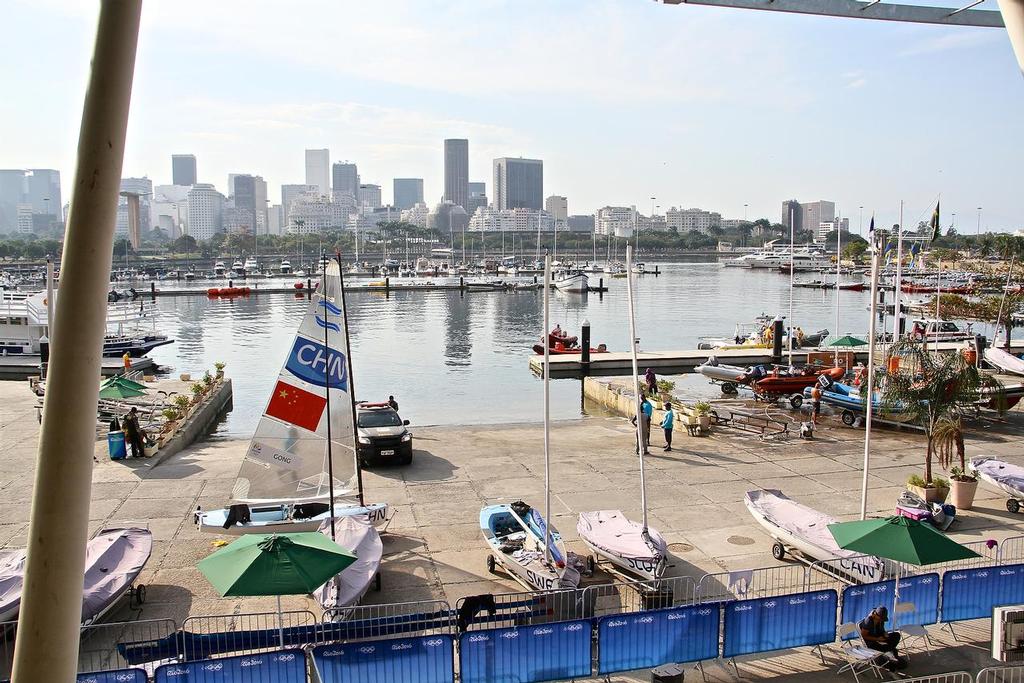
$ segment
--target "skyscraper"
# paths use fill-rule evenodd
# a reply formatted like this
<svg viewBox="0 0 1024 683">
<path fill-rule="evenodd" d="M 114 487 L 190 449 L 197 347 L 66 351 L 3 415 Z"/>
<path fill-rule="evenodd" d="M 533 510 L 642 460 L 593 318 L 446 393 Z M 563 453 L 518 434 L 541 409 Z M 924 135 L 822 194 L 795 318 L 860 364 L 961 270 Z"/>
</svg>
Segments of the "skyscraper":
<svg viewBox="0 0 1024 683">
<path fill-rule="evenodd" d="M 493 189 L 493 205 L 495 209 L 529 208 L 541 210 L 543 203 L 543 163 L 540 159 L 506 158 L 495 159 L 493 163 L 494 172 Z"/>
<path fill-rule="evenodd" d="M 782 219 L 781 224 L 788 229 L 790 228 L 791 215 L 795 225 L 793 227 L 794 231 L 800 231 L 802 228 L 802 216 L 800 203 L 797 200 L 793 199 L 782 202 Z"/>
<path fill-rule="evenodd" d="M 545 206 L 545 210 L 550 213 L 555 221 L 560 221 L 565 222 L 568 216 L 567 205 L 567 198 L 563 196 L 553 196 L 546 197 Z"/>
<path fill-rule="evenodd" d="M 821 200 L 821 201 L 800 204 L 801 211 L 797 214 L 801 216 L 797 229 L 811 232 L 817 234 L 822 223 L 835 221 L 835 203 L 830 201 Z"/>
<path fill-rule="evenodd" d="M 60 174 L 58 170 L 49 169 L 29 169 L 26 178 L 26 201 L 32 205 L 33 213 L 51 215 L 57 218 L 60 214 L 61 200 Z"/>
<path fill-rule="evenodd" d="M 189 192 L 187 197 L 189 235 L 197 240 L 206 240 L 211 238 L 214 234 L 223 230 L 223 210 L 224 196 L 210 184 L 195 184 Z"/>
<path fill-rule="evenodd" d="M 196 157 L 190 154 L 184 155 L 172 155 L 172 185 L 189 186 L 196 184 L 197 180 L 197 172 Z"/>
<path fill-rule="evenodd" d="M 319 193 L 319 186 L 302 184 L 285 184 L 281 186 L 281 194 L 282 220 L 286 227 L 289 223 L 289 217 L 293 202 L 301 196 L 308 193 Z"/>
<path fill-rule="evenodd" d="M 469 215 L 472 216 L 478 208 L 487 207 L 488 203 L 488 199 L 486 193 L 486 182 L 469 182 L 469 191 L 468 206 L 464 207 Z"/>
<path fill-rule="evenodd" d="M 332 173 L 332 178 L 333 182 L 332 189 L 334 201 L 338 201 L 338 197 L 343 194 L 349 196 L 354 202 L 357 198 L 360 181 L 356 164 L 347 162 L 338 162 L 333 164 Z"/>
<path fill-rule="evenodd" d="M 360 184 L 358 192 L 358 205 L 361 207 L 376 208 L 380 208 L 382 204 L 381 193 L 381 186 L 374 184 Z"/>
<path fill-rule="evenodd" d="M 444 144 L 444 200 L 465 208 L 468 202 L 468 139 L 445 139 Z"/>
<path fill-rule="evenodd" d="M 305 154 L 305 181 L 307 185 L 316 185 L 320 194 L 327 197 L 331 195 L 329 149 L 306 149 Z"/>
<path fill-rule="evenodd" d="M 393 181 L 393 206 L 399 210 L 412 208 L 415 204 L 423 202 L 423 180 L 418 178 L 395 178 Z"/>
</svg>

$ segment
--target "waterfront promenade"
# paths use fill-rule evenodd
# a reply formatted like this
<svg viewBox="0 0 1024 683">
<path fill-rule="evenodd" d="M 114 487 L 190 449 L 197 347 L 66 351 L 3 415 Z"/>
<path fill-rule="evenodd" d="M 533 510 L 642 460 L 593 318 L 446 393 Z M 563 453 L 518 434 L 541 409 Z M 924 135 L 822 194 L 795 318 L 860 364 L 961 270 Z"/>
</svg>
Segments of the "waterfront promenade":
<svg viewBox="0 0 1024 683">
<path fill-rule="evenodd" d="M 539 424 L 522 425 L 415 428 L 415 458 L 410 467 L 372 470 L 364 475 L 367 501 L 388 501 L 398 513 L 384 537 L 383 591 L 366 595 L 371 603 L 442 599 L 452 604 L 465 595 L 522 590 L 513 580 L 487 573 L 485 548 L 476 520 L 483 502 L 518 499 L 543 507 L 542 433 Z M 707 438 L 677 435 L 674 453 L 662 454 L 657 433 L 648 466 L 650 523 L 667 537 L 672 555 L 671 575 L 701 576 L 708 573 L 773 565 L 769 537 L 755 524 L 742 503 L 743 492 L 754 487 L 779 488 L 796 499 L 847 520 L 855 517 L 859 507 L 863 433 L 829 421 L 810 442 L 793 439 L 766 441 L 720 428 Z M 152 468 L 147 461 L 101 461 L 95 468 L 90 528 L 133 521 L 149 524 L 156 539 L 153 556 L 139 580 L 148 586 L 147 602 L 139 612 L 122 605 L 110 620 L 148 619 L 274 611 L 275 598 L 219 598 L 194 565 L 213 550 L 217 535 L 200 534 L 191 523 L 194 506 L 213 507 L 225 504 L 247 441 L 214 440 L 198 443 Z M 552 429 L 552 518 L 574 552 L 586 553 L 575 532 L 575 515 L 582 511 L 617 507 L 636 520 L 640 513 L 638 472 L 629 423 L 621 418 L 594 417 L 556 423 Z M 0 545 L 7 548 L 25 545 L 38 428 L 27 383 L 4 382 L 0 384 L 0 421 L 4 436 L 0 466 Z M 924 444 L 917 433 L 877 430 L 868 501 L 870 515 L 888 515 L 908 475 L 920 471 Z M 982 484 L 976 508 L 955 525 L 952 536 L 962 542 L 1024 535 L 1024 516 L 1006 512 L 1003 496 Z M 829 675 L 809 647 L 739 661 L 743 678 L 814 681 Z M 993 662 L 981 648 L 958 645 L 947 632 L 931 628 L 938 654 L 914 657 L 911 674 L 979 667 Z M 1024 465 L 1019 446 L 1024 416 L 1017 412 L 968 436 L 968 455 L 993 454 Z M 989 635 L 986 621 L 957 624 L 957 635 L 985 647 Z M 320 610 L 305 597 L 284 597 L 285 608 Z M 714 666 L 707 670 L 710 680 L 730 680 L 730 673 Z M 587 583 L 607 582 L 611 577 L 600 572 Z M 640 673 L 615 680 L 646 680 Z"/>
</svg>

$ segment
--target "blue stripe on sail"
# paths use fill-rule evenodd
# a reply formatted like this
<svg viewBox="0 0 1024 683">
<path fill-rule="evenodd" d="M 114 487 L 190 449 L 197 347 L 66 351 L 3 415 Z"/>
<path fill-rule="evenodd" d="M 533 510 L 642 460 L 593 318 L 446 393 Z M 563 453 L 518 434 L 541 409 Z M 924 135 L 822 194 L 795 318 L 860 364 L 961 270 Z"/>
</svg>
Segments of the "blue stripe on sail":
<svg viewBox="0 0 1024 683">
<path fill-rule="evenodd" d="M 317 323 L 320 327 L 336 332 L 340 332 L 340 327 L 335 323 L 328 322 L 318 316 L 314 316 Z"/>
<path fill-rule="evenodd" d="M 341 315 L 342 313 L 341 309 L 335 306 L 331 303 L 324 299 L 319 300 L 319 306 L 326 309 L 329 312 L 336 315 Z"/>
</svg>

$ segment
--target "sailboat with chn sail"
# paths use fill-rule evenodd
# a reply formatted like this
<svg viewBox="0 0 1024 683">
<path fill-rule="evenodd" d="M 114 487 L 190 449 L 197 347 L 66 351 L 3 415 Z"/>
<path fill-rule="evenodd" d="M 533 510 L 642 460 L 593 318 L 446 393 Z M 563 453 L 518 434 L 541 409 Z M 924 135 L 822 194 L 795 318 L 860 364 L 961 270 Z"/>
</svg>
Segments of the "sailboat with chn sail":
<svg viewBox="0 0 1024 683">
<path fill-rule="evenodd" d="M 314 531 L 325 521 L 333 517 L 360 516 L 375 525 L 386 524 L 388 511 L 386 503 L 365 505 L 355 447 L 355 426 L 343 283 L 338 260 L 331 259 L 309 304 L 239 470 L 232 494 L 233 504 L 220 510 L 196 511 L 195 520 L 203 531 L 233 534 Z"/>
</svg>

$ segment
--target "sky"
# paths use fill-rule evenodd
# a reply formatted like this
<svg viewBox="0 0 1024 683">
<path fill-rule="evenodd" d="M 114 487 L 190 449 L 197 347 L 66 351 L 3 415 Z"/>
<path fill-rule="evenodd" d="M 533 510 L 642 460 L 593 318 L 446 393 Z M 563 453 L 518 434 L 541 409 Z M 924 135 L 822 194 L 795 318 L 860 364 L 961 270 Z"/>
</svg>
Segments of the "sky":
<svg viewBox="0 0 1024 683">
<path fill-rule="evenodd" d="M 171 183 L 171 154 L 196 154 L 199 178 L 226 193 L 229 172 L 263 175 L 273 201 L 280 202 L 280 183 L 304 183 L 304 148 L 330 148 L 332 161 L 355 161 L 364 183 L 379 183 L 388 202 L 394 177 L 423 177 L 427 204 L 434 205 L 443 193 L 443 138 L 460 136 L 470 140 L 470 180 L 486 181 L 490 195 L 493 158 L 516 156 L 544 159 L 544 193 L 568 196 L 569 213 L 590 213 L 605 205 L 634 205 L 646 215 L 653 205 L 714 209 L 727 218 L 780 218 L 782 200 L 834 200 L 855 231 L 874 215 L 879 226 L 897 222 L 901 200 L 907 226 L 927 219 L 941 196 L 943 224 L 973 235 L 980 205 L 983 231 L 1023 228 L 1021 167 L 1024 156 L 1024 82 L 1004 30 L 918 25 L 681 5 L 672 7 L 648 0 L 392 0 L 384 1 L 147 0 L 144 7 L 123 176 L 148 176 L 157 184 Z M 3 8 L 5 48 L 0 72 L 0 168 L 58 168 L 67 201 L 99 3 L 74 0 L 6 0 Z M 996 9 L 994 0 L 987 0 L 978 9 Z"/>
</svg>

